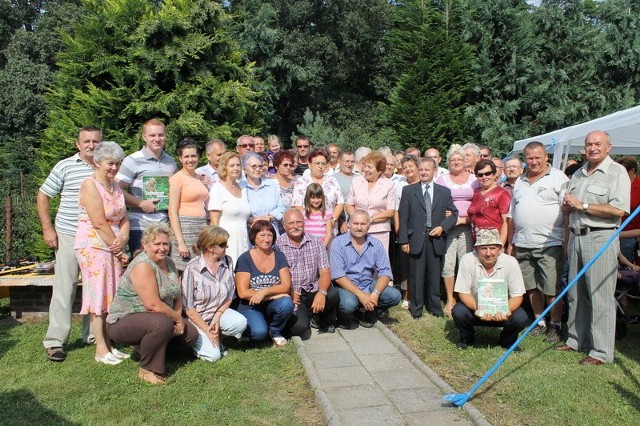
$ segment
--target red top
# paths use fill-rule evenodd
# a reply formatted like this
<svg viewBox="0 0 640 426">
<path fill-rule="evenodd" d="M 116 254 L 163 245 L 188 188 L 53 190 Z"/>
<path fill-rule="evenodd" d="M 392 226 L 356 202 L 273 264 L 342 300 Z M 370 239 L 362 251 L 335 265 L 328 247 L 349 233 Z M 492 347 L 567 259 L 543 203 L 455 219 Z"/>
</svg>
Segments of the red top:
<svg viewBox="0 0 640 426">
<path fill-rule="evenodd" d="M 640 204 L 640 177 L 636 177 L 631 183 L 630 202 L 630 212 L 633 212 Z M 640 213 L 623 229 L 628 230 L 640 229 Z M 625 215 L 622 219 L 623 222 L 629 215 Z"/>
<path fill-rule="evenodd" d="M 510 207 L 511 197 L 504 188 L 498 186 L 482 196 L 481 189 L 477 189 L 474 193 L 471 203 L 468 209 L 468 215 L 470 219 L 474 238 L 478 229 L 494 229 L 501 230 L 503 221 L 501 215 L 508 213 Z"/>
</svg>

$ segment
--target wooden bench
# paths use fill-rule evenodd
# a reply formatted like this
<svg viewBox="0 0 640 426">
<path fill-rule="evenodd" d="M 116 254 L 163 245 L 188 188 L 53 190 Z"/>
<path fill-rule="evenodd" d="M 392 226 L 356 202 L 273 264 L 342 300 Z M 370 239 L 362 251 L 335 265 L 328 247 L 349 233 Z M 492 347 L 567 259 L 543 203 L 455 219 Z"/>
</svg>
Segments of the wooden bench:
<svg viewBox="0 0 640 426">
<path fill-rule="evenodd" d="M 25 312 L 37 314 L 47 313 L 51 298 L 52 288 L 54 281 L 54 274 L 47 274 L 27 273 L 29 274 L 4 275 L 0 277 L 0 288 L 4 293 L 1 297 L 9 297 L 9 303 L 12 316 L 17 319 L 21 318 Z M 81 305 L 81 291 L 77 291 L 73 311 L 78 312 Z M 82 285 L 79 279 L 78 286 Z"/>
</svg>

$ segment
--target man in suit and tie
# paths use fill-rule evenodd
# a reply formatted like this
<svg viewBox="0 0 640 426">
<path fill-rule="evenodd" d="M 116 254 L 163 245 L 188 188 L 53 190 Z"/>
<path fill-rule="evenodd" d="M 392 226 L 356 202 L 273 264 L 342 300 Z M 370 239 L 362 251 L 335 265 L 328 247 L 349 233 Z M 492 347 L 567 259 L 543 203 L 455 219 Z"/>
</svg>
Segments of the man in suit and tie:
<svg viewBox="0 0 640 426">
<path fill-rule="evenodd" d="M 426 308 L 433 316 L 443 316 L 443 312 L 440 298 L 440 279 L 443 263 L 443 257 L 446 251 L 446 238 L 445 234 L 453 228 L 457 221 L 458 211 L 453 202 L 450 189 L 432 182 L 438 167 L 432 158 L 421 158 L 418 169 L 421 182 L 405 186 L 402 190 L 399 212 L 399 219 L 400 225 L 398 241 L 403 251 L 410 255 L 409 264 L 409 279 L 410 311 L 413 319 L 421 318 L 426 296 Z M 452 212 L 447 217 L 447 211 Z"/>
</svg>

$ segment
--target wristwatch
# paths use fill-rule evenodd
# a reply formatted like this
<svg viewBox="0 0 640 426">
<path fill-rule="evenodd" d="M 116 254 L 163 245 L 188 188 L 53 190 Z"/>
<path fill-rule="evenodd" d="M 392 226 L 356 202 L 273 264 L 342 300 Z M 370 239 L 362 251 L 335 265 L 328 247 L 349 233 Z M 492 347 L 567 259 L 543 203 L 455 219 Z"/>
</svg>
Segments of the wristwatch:
<svg viewBox="0 0 640 426">
<path fill-rule="evenodd" d="M 582 206 L 582 211 L 586 213 L 590 205 L 587 203 L 583 203 Z"/>
<path fill-rule="evenodd" d="M 376 289 L 375 289 L 372 293 L 376 295 L 380 295 L 381 293 L 381 291 L 380 291 Z"/>
<path fill-rule="evenodd" d="M 325 296 L 327 296 L 328 292 L 326 290 L 322 290 L 320 289 L 317 291 Z"/>
</svg>

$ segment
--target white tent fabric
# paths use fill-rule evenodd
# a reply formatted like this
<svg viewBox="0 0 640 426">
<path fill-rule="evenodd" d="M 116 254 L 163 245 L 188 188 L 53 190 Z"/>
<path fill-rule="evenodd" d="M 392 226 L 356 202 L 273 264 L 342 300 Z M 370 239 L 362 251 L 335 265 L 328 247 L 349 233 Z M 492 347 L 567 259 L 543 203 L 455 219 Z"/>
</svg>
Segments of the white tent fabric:
<svg viewBox="0 0 640 426">
<path fill-rule="evenodd" d="M 519 154 L 529 142 L 538 141 L 546 146 L 548 152 L 553 153 L 553 166 L 557 168 L 566 163 L 567 155 L 576 154 L 584 148 L 584 138 L 590 131 L 599 130 L 608 132 L 611 138 L 612 146 L 611 154 L 630 155 L 640 155 L 640 105 L 635 107 L 624 110 L 596 119 L 541 135 L 514 142 L 512 154 Z"/>
</svg>

